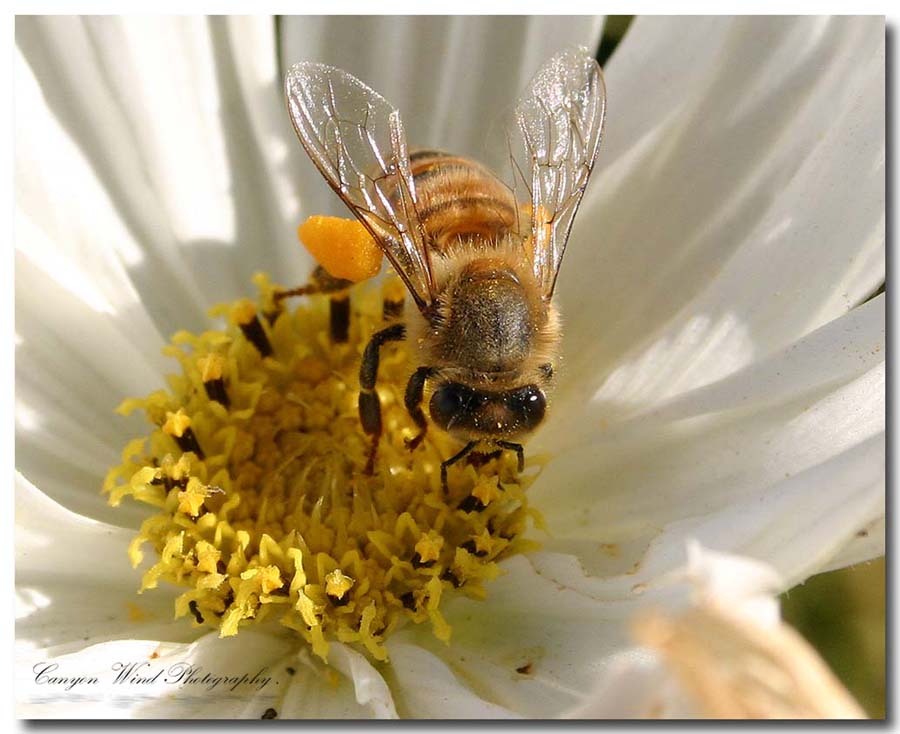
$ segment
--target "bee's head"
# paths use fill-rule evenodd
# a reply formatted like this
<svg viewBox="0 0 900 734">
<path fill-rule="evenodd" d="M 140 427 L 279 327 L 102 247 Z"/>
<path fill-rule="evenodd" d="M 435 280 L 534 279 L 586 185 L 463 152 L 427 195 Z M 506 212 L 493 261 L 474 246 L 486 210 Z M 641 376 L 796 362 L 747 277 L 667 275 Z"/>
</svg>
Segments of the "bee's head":
<svg viewBox="0 0 900 734">
<path fill-rule="evenodd" d="M 432 394 L 429 406 L 431 417 L 435 424 L 447 432 L 471 440 L 483 438 L 515 438 L 531 432 L 542 422 L 546 411 L 546 397 L 542 389 L 536 385 L 531 384 L 505 391 L 493 392 L 477 389 L 459 382 L 446 382 L 439 385 Z"/>
</svg>

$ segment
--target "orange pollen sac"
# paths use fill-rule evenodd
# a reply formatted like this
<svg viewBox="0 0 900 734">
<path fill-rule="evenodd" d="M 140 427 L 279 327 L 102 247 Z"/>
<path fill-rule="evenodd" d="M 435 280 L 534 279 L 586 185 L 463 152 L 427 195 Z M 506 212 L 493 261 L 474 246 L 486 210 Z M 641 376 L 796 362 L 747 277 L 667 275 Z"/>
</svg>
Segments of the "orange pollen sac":
<svg viewBox="0 0 900 734">
<path fill-rule="evenodd" d="M 375 241 L 360 221 L 328 216 L 317 215 L 310 217 L 298 227 L 298 238 L 314 258 L 331 276 L 357 283 L 371 278 L 381 270 L 382 253 Z"/>
</svg>

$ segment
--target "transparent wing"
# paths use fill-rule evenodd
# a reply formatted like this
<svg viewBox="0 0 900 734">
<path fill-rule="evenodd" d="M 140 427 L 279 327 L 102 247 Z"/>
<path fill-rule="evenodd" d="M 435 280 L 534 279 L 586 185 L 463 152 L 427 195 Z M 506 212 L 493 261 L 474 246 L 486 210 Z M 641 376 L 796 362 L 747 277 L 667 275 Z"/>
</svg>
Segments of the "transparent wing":
<svg viewBox="0 0 900 734">
<path fill-rule="evenodd" d="M 516 119 L 522 135 L 523 151 L 511 152 L 514 178 L 524 184 L 530 195 L 533 268 L 544 298 L 549 299 L 552 295 L 573 221 L 589 178 L 601 139 L 606 103 L 605 87 L 600 67 L 585 48 L 566 50 L 556 55 L 540 69 L 516 107 Z"/>
<path fill-rule="evenodd" d="M 290 116 L 298 136 L 308 154 L 330 185 L 373 236 L 403 280 L 421 311 L 427 309 L 432 302 L 433 282 L 424 232 L 416 212 L 416 194 L 410 169 L 405 136 L 399 114 L 384 98 L 347 72 L 323 64 L 305 62 L 293 65 L 286 76 L 285 89 Z"/>
</svg>

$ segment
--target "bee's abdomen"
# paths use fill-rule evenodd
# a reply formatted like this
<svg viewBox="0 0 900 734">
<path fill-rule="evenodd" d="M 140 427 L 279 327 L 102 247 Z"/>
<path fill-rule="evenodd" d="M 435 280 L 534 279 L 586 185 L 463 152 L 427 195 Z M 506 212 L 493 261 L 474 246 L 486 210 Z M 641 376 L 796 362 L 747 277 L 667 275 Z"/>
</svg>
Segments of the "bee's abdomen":
<svg viewBox="0 0 900 734">
<path fill-rule="evenodd" d="M 516 226 L 516 203 L 511 191 L 488 169 L 475 161 L 434 150 L 421 150 L 410 155 L 411 172 L 414 178 L 418 202 L 417 209 L 420 220 L 437 248 L 443 250 L 453 239 L 477 237 L 489 240 L 500 240 Z"/>
</svg>

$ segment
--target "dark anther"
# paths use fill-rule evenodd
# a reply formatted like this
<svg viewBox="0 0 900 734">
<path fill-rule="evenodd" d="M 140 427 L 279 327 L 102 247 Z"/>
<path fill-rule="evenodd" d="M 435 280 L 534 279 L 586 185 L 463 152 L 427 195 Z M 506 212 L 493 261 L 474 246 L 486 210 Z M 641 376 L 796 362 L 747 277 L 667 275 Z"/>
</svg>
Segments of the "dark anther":
<svg viewBox="0 0 900 734">
<path fill-rule="evenodd" d="M 447 568 L 440 576 L 441 580 L 445 580 L 450 582 L 455 588 L 460 588 L 463 583 L 453 571 Z"/>
<path fill-rule="evenodd" d="M 471 554 L 480 557 L 488 556 L 488 552 L 483 550 L 478 550 L 474 540 L 469 540 L 464 542 L 460 547 L 462 548 Z"/>
<path fill-rule="evenodd" d="M 458 505 L 458 509 L 466 513 L 477 512 L 481 512 L 487 507 L 481 500 L 473 495 L 469 495 Z"/>
<path fill-rule="evenodd" d="M 403 594 L 400 599 L 404 607 L 412 611 L 415 611 L 417 606 L 415 597 L 413 592 L 410 591 Z"/>
<path fill-rule="evenodd" d="M 403 315 L 404 307 L 404 303 L 403 299 L 399 300 L 391 300 L 385 299 L 383 302 L 383 306 L 382 317 L 384 321 L 390 321 L 398 318 Z"/>
<path fill-rule="evenodd" d="M 415 552 L 412 558 L 411 562 L 414 568 L 430 568 L 435 564 L 435 560 L 426 561 L 422 561 L 420 554 L 417 552 Z"/>
<path fill-rule="evenodd" d="M 286 667 L 286 671 L 290 676 L 294 676 L 296 672 L 296 669 L 290 666 Z"/>
<path fill-rule="evenodd" d="M 341 598 L 331 594 L 326 594 L 334 607 L 341 607 L 347 605 L 350 600 L 350 593 L 345 593 Z"/>
<path fill-rule="evenodd" d="M 235 597 L 233 590 L 229 590 L 227 594 L 223 600 L 223 606 L 226 610 L 230 607 L 233 602 Z"/>
<path fill-rule="evenodd" d="M 194 600 L 189 602 L 189 609 L 193 615 L 198 624 L 203 624 L 205 620 L 203 616 L 200 612 L 198 607 L 198 603 Z"/>
<path fill-rule="evenodd" d="M 330 336 L 333 343 L 347 343 L 349 336 L 349 330 L 351 310 L 350 307 L 350 299 L 348 294 L 342 294 L 329 297 L 330 310 L 329 314 Z"/>
<path fill-rule="evenodd" d="M 522 675 L 529 675 L 532 671 L 533 666 L 531 662 L 529 662 L 516 668 L 516 672 Z"/>
<path fill-rule="evenodd" d="M 227 408 L 231 404 L 225 388 L 225 383 L 223 378 L 220 377 L 203 382 L 207 394 L 210 399 L 218 402 Z"/>
<path fill-rule="evenodd" d="M 192 452 L 196 454 L 198 458 L 202 460 L 205 456 L 199 444 L 195 435 L 189 426 L 183 432 L 181 436 L 175 436 L 174 438 L 180 449 L 185 453 Z"/>
<path fill-rule="evenodd" d="M 267 708 L 261 717 L 262 720 L 273 719 L 277 718 L 277 711 L 273 708 Z"/>
<path fill-rule="evenodd" d="M 485 465 L 491 461 L 498 458 L 502 455 L 503 451 L 502 448 L 491 452 L 474 452 L 470 453 L 467 460 L 469 465 L 477 468 Z"/>
<path fill-rule="evenodd" d="M 255 314 L 250 321 L 246 323 L 238 324 L 246 339 L 252 343 L 263 357 L 270 356 L 273 352 L 271 345 L 260 321 Z"/>
</svg>

